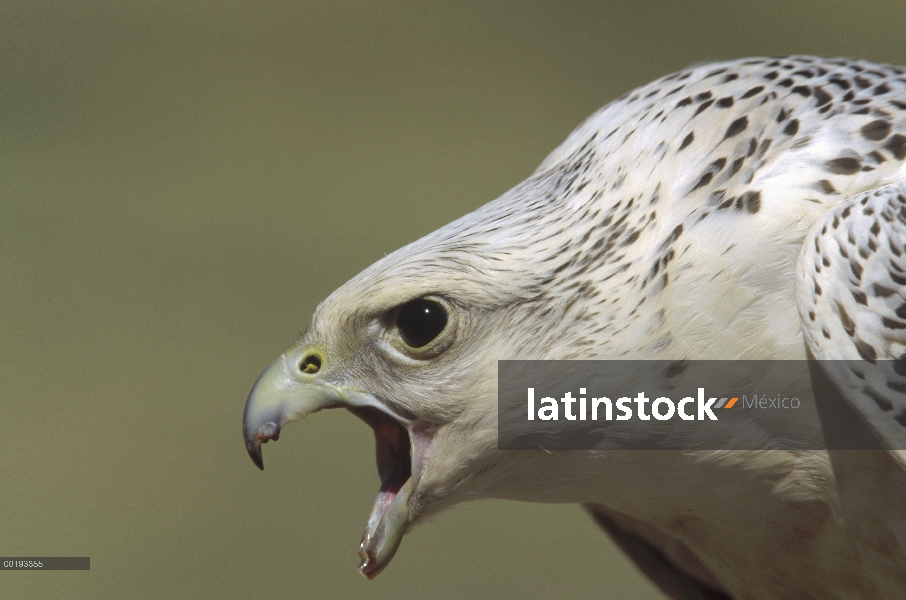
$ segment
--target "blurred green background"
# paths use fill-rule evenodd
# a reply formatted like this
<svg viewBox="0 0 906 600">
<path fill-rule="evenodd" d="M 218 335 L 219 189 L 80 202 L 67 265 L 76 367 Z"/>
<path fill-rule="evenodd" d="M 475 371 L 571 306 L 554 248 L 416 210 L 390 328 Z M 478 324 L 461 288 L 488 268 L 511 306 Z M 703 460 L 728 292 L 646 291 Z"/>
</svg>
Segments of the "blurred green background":
<svg viewBox="0 0 906 600">
<path fill-rule="evenodd" d="M 775 2 L 608 3 L 566 2 L 511 4 L 324 2 L 0 2 L 0 556 L 91 556 L 91 572 L 0 572 L 0 598 L 239 597 L 300 598 L 660 598 L 577 507 L 488 502 L 460 506 L 409 534 L 389 569 L 371 583 L 355 574 L 357 544 L 378 486 L 370 430 L 344 411 L 327 411 L 290 428 L 279 444 L 266 446 L 267 472 L 258 472 L 245 453 L 239 428 L 245 396 L 260 371 L 298 336 L 319 300 L 374 260 L 490 200 L 520 181 L 588 114 L 631 88 L 693 63 L 763 54 L 811 53 L 906 64 L 906 2 Z"/>
</svg>

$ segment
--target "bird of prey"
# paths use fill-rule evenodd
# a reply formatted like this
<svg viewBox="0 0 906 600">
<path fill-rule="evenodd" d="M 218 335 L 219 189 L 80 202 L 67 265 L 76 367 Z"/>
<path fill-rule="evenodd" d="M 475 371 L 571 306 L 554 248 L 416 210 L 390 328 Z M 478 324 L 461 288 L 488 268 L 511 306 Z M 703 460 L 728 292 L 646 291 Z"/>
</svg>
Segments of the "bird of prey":
<svg viewBox="0 0 906 600">
<path fill-rule="evenodd" d="M 300 340 L 263 371 L 249 395 L 244 414 L 244 440 L 254 462 L 262 468 L 261 443 L 276 439 L 284 425 L 323 408 L 344 407 L 374 428 L 380 487 L 360 548 L 362 574 L 372 578 L 388 564 L 409 527 L 455 503 L 483 497 L 582 505 L 664 594 L 676 599 L 849 599 L 906 597 L 906 312 L 906 69 L 862 61 L 800 57 L 739 60 L 692 67 L 630 92 L 592 115 L 549 155 L 531 176 L 501 197 L 374 263 L 320 303 Z M 859 361 L 870 369 L 820 369 L 814 387 L 839 396 L 879 442 L 878 450 L 648 451 L 500 451 L 497 447 L 497 360 L 510 359 L 806 359 Z"/>
</svg>

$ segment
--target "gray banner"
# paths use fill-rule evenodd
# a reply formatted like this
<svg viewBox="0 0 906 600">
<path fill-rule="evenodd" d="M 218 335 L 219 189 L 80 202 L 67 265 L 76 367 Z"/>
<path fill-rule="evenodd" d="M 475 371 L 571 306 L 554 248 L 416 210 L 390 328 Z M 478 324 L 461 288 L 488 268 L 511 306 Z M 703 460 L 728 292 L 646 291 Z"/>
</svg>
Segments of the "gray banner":
<svg viewBox="0 0 906 600">
<path fill-rule="evenodd" d="M 906 444 L 877 424 L 906 422 L 906 411 L 897 412 L 906 404 L 906 381 L 899 373 L 906 370 L 900 362 L 830 361 L 579 361 L 498 361 L 498 448 L 502 450 L 586 450 L 590 449 L 683 450 L 756 450 L 761 449 L 824 450 L 906 449 Z M 869 428 L 864 416 L 875 419 Z"/>
<path fill-rule="evenodd" d="M 90 570 L 90 557 L 0 557 L 0 570 Z"/>
</svg>

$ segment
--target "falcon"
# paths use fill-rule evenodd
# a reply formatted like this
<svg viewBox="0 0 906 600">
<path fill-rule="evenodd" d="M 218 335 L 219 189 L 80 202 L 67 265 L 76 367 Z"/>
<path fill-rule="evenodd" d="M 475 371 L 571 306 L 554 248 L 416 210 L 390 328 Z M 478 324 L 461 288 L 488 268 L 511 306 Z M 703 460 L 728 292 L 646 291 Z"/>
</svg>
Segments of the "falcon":
<svg viewBox="0 0 906 600">
<path fill-rule="evenodd" d="M 246 402 L 243 432 L 248 453 L 262 469 L 261 443 L 277 439 L 283 426 L 324 408 L 343 407 L 372 426 L 381 484 L 359 549 L 362 575 L 372 578 L 387 566 L 409 528 L 455 503 L 482 498 L 580 504 L 667 596 L 677 599 L 906 598 L 906 295 L 906 69 L 856 60 L 791 57 L 750 59 L 697 66 L 659 79 L 608 104 L 585 121 L 523 182 L 499 198 L 374 263 L 319 304 L 303 337 L 261 373 Z M 500 451 L 497 447 L 497 361 L 504 359 L 813 359 L 812 383 L 816 399 L 839 397 L 878 444 L 875 450 L 635 451 Z"/>
</svg>

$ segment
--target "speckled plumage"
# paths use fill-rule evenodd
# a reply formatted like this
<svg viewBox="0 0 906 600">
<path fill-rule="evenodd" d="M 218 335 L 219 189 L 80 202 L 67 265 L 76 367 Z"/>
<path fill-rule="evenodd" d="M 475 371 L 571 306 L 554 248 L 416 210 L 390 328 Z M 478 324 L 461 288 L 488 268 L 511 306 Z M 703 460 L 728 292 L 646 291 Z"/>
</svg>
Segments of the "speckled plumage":
<svg viewBox="0 0 906 600">
<path fill-rule="evenodd" d="M 794 57 L 743 60 L 695 67 L 657 80 L 609 104 L 581 124 L 528 179 L 493 202 L 378 261 L 323 301 L 293 353 L 320 352 L 326 358 L 318 380 L 367 390 L 383 410 L 401 420 L 414 440 L 412 490 L 407 499 L 409 524 L 462 500 L 484 497 L 584 503 L 645 572 L 674 598 L 893 598 L 906 589 L 906 488 L 899 454 L 882 451 L 836 458 L 824 452 L 501 453 L 496 450 L 496 360 L 506 358 L 801 359 L 808 348 L 819 358 L 902 357 L 906 348 L 906 264 L 903 260 L 906 180 L 906 69 L 860 61 Z M 401 345 L 394 329 L 394 312 L 405 302 L 426 296 L 442 299 L 452 314 L 443 347 L 417 353 Z M 832 372 L 845 397 L 890 443 L 906 423 L 904 389 L 886 388 L 891 408 L 862 401 L 858 385 L 848 387 Z"/>
<path fill-rule="evenodd" d="M 776 357 L 780 345 L 785 357 L 801 356 L 801 343 L 787 334 L 798 325 L 790 300 L 795 297 L 792 273 L 806 230 L 826 211 L 853 194 L 899 180 L 906 149 L 906 77 L 902 69 L 854 61 L 795 58 L 754 60 L 704 66 L 668 76 L 615 101 L 588 119 L 525 181 L 504 196 L 378 263 L 350 283 L 380 287 L 380 273 L 402 270 L 422 261 L 413 275 L 423 274 L 434 256 L 458 260 L 466 271 L 457 276 L 479 280 L 500 270 L 501 301 L 538 302 L 538 312 L 554 311 L 547 298 L 566 295 L 593 300 L 559 307 L 558 319 L 576 319 L 583 335 L 572 341 L 577 355 L 654 357 L 669 351 L 676 335 L 697 342 L 712 341 L 697 357 Z M 760 315 L 783 299 L 789 309 L 766 329 L 713 320 L 722 311 L 701 294 L 701 286 L 720 289 L 710 299 L 736 303 L 742 311 Z M 601 336 L 633 332 L 647 337 L 654 329 L 663 332 L 637 347 L 602 342 Z M 700 278 L 717 275 L 713 286 Z"/>
<path fill-rule="evenodd" d="M 799 267 L 799 305 L 806 342 L 817 359 L 834 362 L 828 365 L 829 375 L 890 448 L 906 450 L 906 247 L 906 180 L 861 193 L 834 208 L 821 218 L 804 245 Z M 906 453 L 899 452 L 894 456 L 902 456 L 906 465 Z"/>
</svg>

